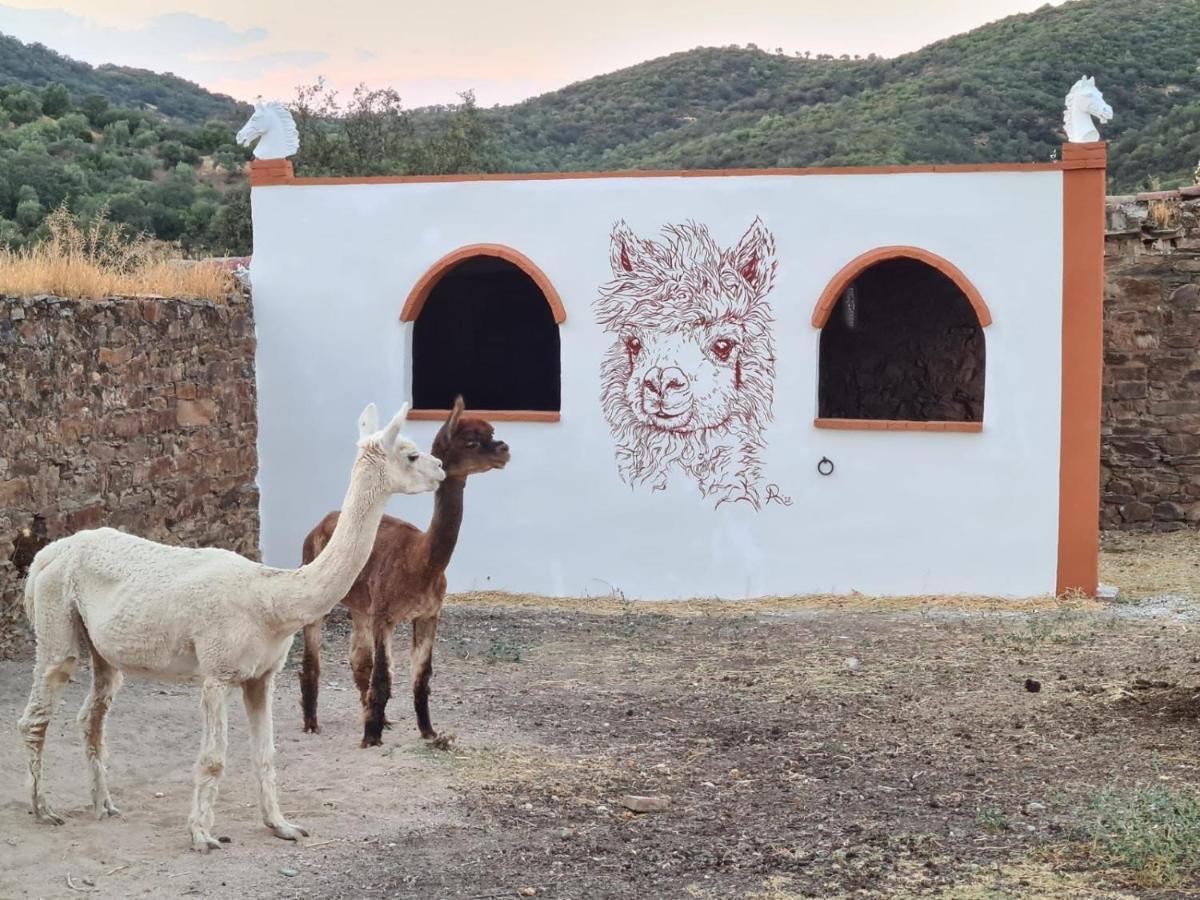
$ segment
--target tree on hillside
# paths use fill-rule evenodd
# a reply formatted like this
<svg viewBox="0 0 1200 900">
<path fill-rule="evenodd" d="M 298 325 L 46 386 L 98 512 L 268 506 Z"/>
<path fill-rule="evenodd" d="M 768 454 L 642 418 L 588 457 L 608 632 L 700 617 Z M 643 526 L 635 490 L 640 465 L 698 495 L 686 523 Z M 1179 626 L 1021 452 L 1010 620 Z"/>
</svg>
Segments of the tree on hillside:
<svg viewBox="0 0 1200 900">
<path fill-rule="evenodd" d="M 92 124 L 102 128 L 103 125 L 102 118 L 107 111 L 109 106 L 109 102 L 103 95 L 93 93 L 86 97 L 80 105 L 80 110 L 88 119 Z"/>
<path fill-rule="evenodd" d="M 217 148 L 212 155 L 214 168 L 224 170 L 228 177 L 232 177 L 241 173 L 246 162 L 247 152 L 242 148 L 229 144 L 224 144 Z"/>
<path fill-rule="evenodd" d="M 218 255 L 246 256 L 252 252 L 252 238 L 249 189 L 245 187 L 225 194 L 223 204 L 216 210 L 209 224 L 208 246 Z"/>
<path fill-rule="evenodd" d="M 444 118 L 441 128 L 416 145 L 410 165 L 414 172 L 422 174 L 449 174 L 493 171 L 497 168 L 498 152 L 493 140 L 490 126 L 482 117 L 476 105 L 473 91 L 460 94 L 461 103 L 444 108 Z"/>
<path fill-rule="evenodd" d="M 360 84 L 344 105 L 336 92 L 323 79 L 299 88 L 291 109 L 300 135 L 300 148 L 294 160 L 298 173 L 312 175 L 444 174 L 495 170 L 497 158 L 490 125 L 482 120 L 471 92 L 460 95 L 461 102 L 429 111 L 419 120 L 403 106 L 399 94 L 391 89 L 372 90 Z"/>
<path fill-rule="evenodd" d="M 15 125 L 20 125 L 33 122 L 41 116 L 42 112 L 41 101 L 31 90 L 23 89 L 8 94 L 3 101 L 3 106 L 8 115 L 9 120 Z"/>
<path fill-rule="evenodd" d="M 70 105 L 70 98 L 66 87 L 60 83 L 54 82 L 43 89 L 41 96 L 41 107 L 44 114 L 52 118 L 58 118 L 67 111 Z"/>
</svg>

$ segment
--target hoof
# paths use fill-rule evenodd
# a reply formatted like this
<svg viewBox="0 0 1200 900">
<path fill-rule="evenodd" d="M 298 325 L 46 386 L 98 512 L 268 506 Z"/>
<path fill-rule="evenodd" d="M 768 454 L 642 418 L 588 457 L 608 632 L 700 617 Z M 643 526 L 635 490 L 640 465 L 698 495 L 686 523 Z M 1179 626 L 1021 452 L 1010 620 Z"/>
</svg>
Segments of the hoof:
<svg viewBox="0 0 1200 900">
<path fill-rule="evenodd" d="M 312 721 L 306 721 L 303 728 L 303 733 L 321 734 L 321 729 L 318 723 L 314 720 Z"/>
<path fill-rule="evenodd" d="M 375 746 L 382 746 L 382 738 L 378 735 L 368 735 L 363 737 L 361 744 L 361 748 L 367 748 Z"/>
<path fill-rule="evenodd" d="M 438 736 L 438 732 L 432 729 L 427 729 L 425 730 L 421 730 L 420 735 L 423 740 L 435 740 Z"/>
<path fill-rule="evenodd" d="M 212 850 L 221 849 L 221 844 L 219 840 L 213 837 L 209 833 L 197 830 L 192 833 L 192 850 L 206 854 Z"/>
<path fill-rule="evenodd" d="M 122 814 L 109 797 L 95 807 L 95 812 L 96 818 L 101 820 L 107 817 L 118 817 Z"/>
<path fill-rule="evenodd" d="M 35 820 L 41 823 L 57 826 L 65 824 L 65 819 L 42 801 L 34 810 Z"/>
<path fill-rule="evenodd" d="M 308 831 L 300 827 L 284 821 L 272 824 L 268 823 L 268 826 L 275 836 L 285 840 L 296 841 L 301 837 L 308 837 Z"/>
</svg>

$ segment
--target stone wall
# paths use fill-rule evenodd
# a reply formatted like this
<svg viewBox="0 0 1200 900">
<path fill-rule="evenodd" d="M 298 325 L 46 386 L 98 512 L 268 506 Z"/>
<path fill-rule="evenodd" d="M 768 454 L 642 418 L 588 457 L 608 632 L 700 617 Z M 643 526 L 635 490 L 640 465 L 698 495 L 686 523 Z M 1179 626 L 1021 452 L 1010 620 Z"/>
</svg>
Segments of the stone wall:
<svg viewBox="0 0 1200 900">
<path fill-rule="evenodd" d="M 0 498 L 0 657 L 21 651 L 27 635 L 20 599 L 24 566 L 41 543 L 83 529 L 107 524 L 155 540 L 184 545 L 225 547 L 256 558 L 259 550 L 253 317 L 248 300 L 233 296 L 227 304 L 171 299 L 115 299 L 96 303 L 43 296 L 25 298 L 0 297 Z"/>
<path fill-rule="evenodd" d="M 1197 188 L 1110 199 L 1106 243 L 1105 362 L 1102 461 L 1102 527 L 1170 531 L 1200 525 L 1200 199 Z"/>
</svg>

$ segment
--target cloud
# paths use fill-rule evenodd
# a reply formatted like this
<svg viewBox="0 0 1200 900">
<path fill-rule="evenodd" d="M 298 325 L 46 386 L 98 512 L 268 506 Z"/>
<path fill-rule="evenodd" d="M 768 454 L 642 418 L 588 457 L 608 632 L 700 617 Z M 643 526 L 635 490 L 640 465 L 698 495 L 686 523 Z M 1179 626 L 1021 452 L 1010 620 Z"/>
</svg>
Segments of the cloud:
<svg viewBox="0 0 1200 900">
<path fill-rule="evenodd" d="M 127 33 L 148 41 L 163 41 L 172 46 L 189 48 L 189 52 L 232 48 L 263 41 L 269 34 L 264 28 L 252 28 L 239 32 L 220 20 L 184 12 L 158 15 L 149 19 L 142 28 Z"/>
<path fill-rule="evenodd" d="M 364 48 L 359 48 L 355 50 L 355 57 L 362 62 L 369 62 L 380 58 L 379 54 Z"/>
<path fill-rule="evenodd" d="M 27 42 L 37 41 L 68 56 L 94 64 L 109 63 L 171 73 L 207 84 L 229 79 L 254 80 L 275 71 L 305 69 L 328 59 L 328 54 L 319 50 L 276 50 L 270 46 L 268 29 L 255 27 L 239 31 L 220 19 L 184 12 L 159 14 L 130 29 L 114 26 L 58 9 L 34 10 L 0 5 L 0 31 Z"/>
</svg>

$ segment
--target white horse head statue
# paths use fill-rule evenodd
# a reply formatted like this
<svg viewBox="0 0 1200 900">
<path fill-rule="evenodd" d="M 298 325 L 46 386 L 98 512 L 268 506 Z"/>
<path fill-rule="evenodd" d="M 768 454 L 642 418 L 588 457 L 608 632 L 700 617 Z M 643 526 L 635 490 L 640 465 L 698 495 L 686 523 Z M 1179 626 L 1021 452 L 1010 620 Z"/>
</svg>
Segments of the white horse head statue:
<svg viewBox="0 0 1200 900">
<path fill-rule="evenodd" d="M 1102 123 L 1108 123 L 1113 117 L 1112 108 L 1106 103 L 1100 91 L 1095 84 L 1094 77 L 1084 77 L 1075 83 L 1066 97 L 1063 121 L 1068 141 L 1074 143 L 1096 142 L 1100 140 L 1100 135 L 1093 122 L 1093 115 Z"/>
<path fill-rule="evenodd" d="M 298 132 L 291 114 L 278 101 L 256 103 L 254 113 L 236 135 L 238 145 L 247 146 L 257 138 L 261 138 L 252 153 L 256 159 L 282 159 L 292 155 L 298 150 L 299 144 Z"/>
</svg>

